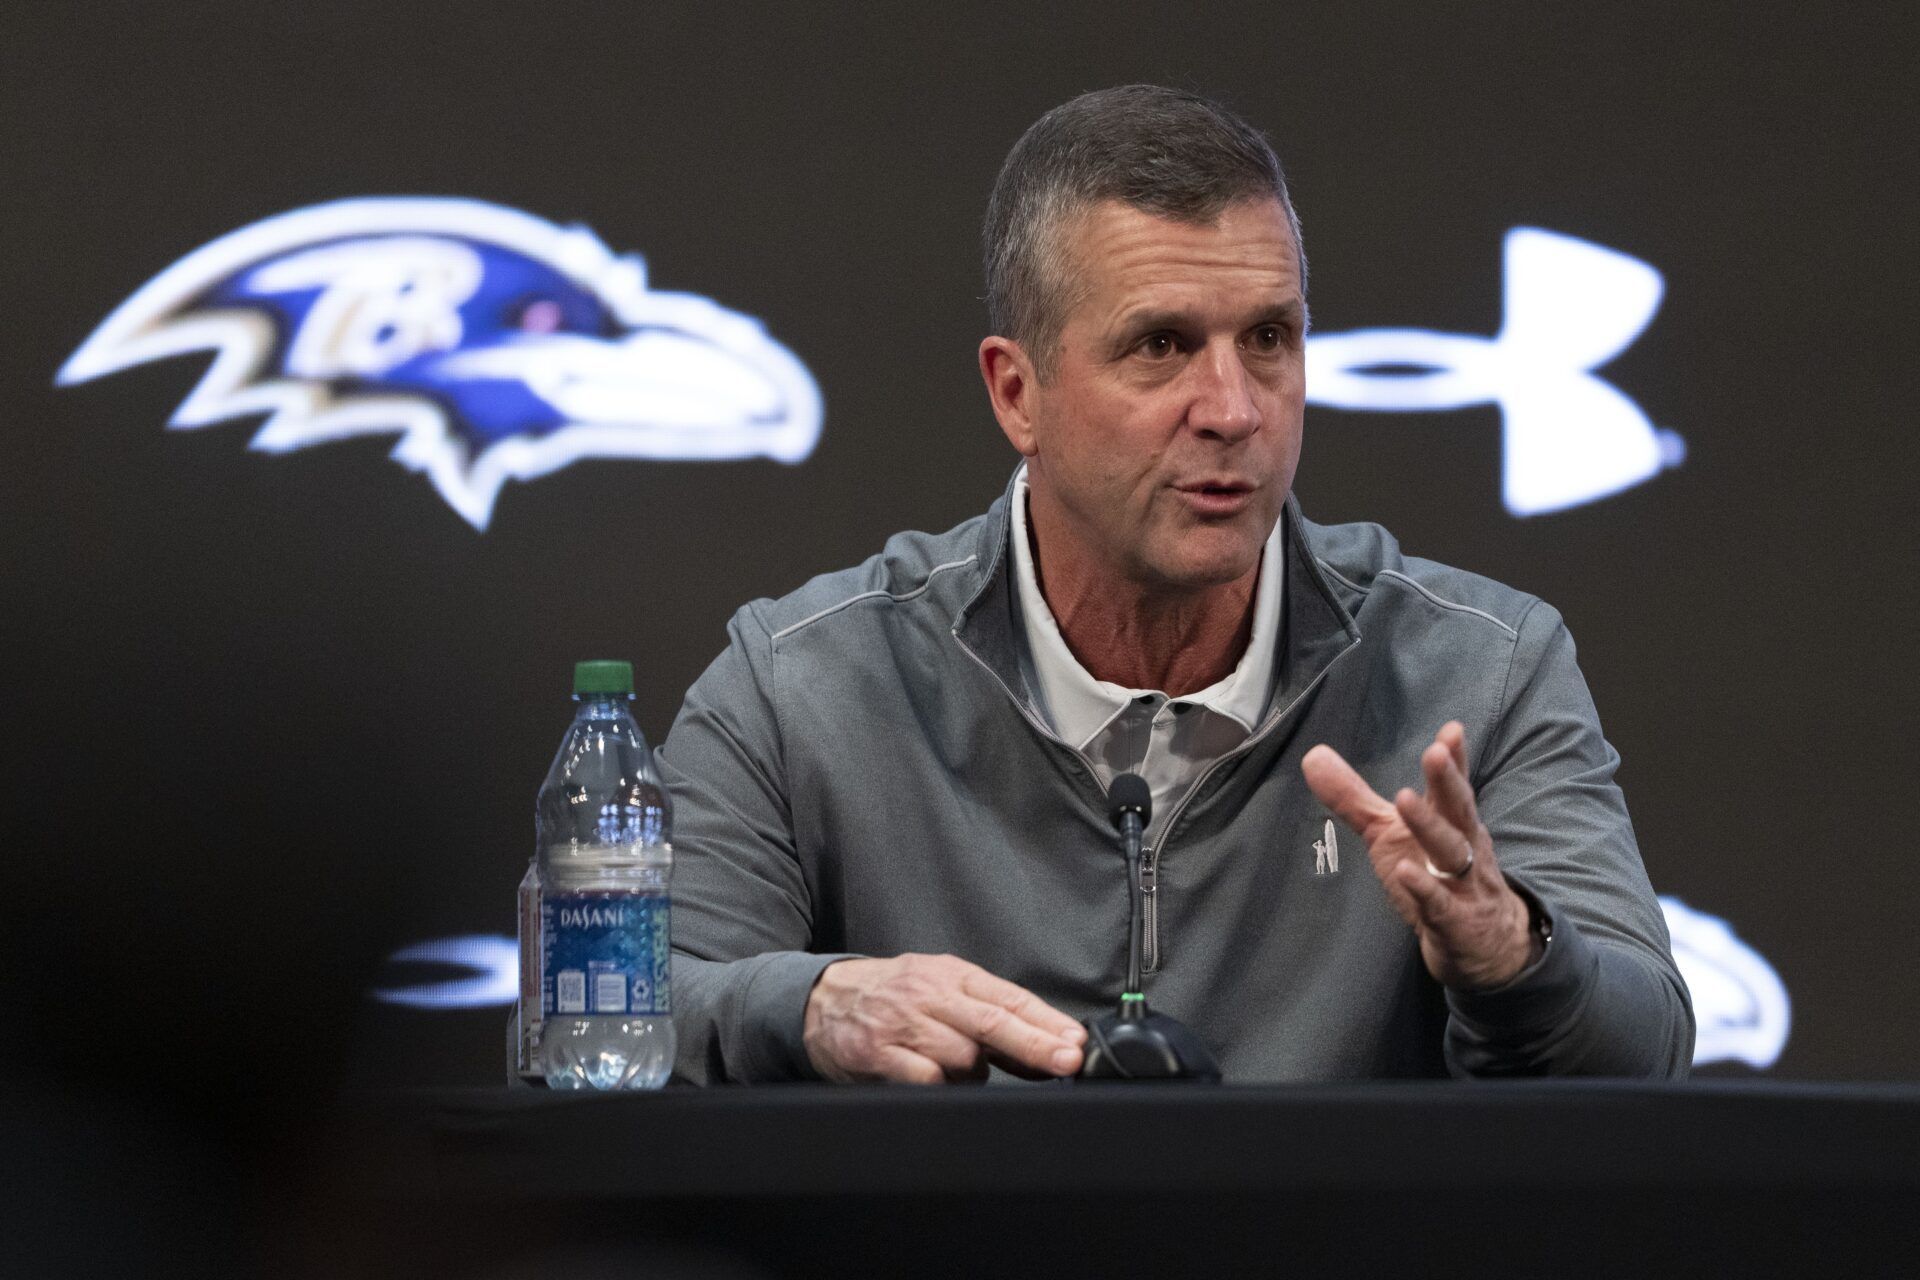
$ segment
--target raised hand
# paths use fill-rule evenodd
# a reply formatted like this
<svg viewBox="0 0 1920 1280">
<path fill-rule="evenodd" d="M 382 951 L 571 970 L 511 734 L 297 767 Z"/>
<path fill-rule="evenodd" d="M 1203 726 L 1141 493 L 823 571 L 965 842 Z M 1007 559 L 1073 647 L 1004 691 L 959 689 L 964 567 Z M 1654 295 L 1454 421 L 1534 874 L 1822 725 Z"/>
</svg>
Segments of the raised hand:
<svg viewBox="0 0 1920 1280">
<path fill-rule="evenodd" d="M 1461 990 L 1486 989 L 1506 983 L 1540 955 L 1541 944 L 1530 928 L 1528 904 L 1510 887 L 1500 872 L 1488 828 L 1480 821 L 1467 770 L 1463 725 L 1449 721 L 1422 754 L 1421 763 L 1427 786 L 1424 796 L 1404 787 L 1389 804 L 1335 751 L 1322 743 L 1306 753 L 1301 765 L 1308 785 L 1324 805 L 1363 837 L 1372 865 L 1396 910 L 1415 929 L 1426 968 L 1442 985 Z"/>
</svg>

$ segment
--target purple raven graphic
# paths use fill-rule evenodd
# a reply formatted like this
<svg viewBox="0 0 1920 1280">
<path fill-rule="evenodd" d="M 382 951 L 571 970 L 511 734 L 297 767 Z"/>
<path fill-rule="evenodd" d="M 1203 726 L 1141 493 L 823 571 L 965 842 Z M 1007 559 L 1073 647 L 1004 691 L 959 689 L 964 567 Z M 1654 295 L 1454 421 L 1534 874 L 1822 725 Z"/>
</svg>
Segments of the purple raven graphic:
<svg viewBox="0 0 1920 1280">
<path fill-rule="evenodd" d="M 187 430 L 251 415 L 267 415 L 249 447 L 277 453 L 363 434 L 399 434 L 392 458 L 429 478 L 454 511 L 483 531 L 507 479 L 532 479 L 588 457 L 706 460 L 763 456 L 794 464 L 811 454 L 821 423 L 821 398 L 809 371 L 756 320 L 696 295 L 651 290 L 639 257 L 614 254 L 585 227 L 562 227 L 505 206 L 452 198 L 371 198 L 337 201 L 272 217 L 219 238 L 166 269 L 115 310 L 59 370 L 58 385 L 73 385 L 146 362 L 207 350 L 215 359 L 168 423 Z"/>
</svg>

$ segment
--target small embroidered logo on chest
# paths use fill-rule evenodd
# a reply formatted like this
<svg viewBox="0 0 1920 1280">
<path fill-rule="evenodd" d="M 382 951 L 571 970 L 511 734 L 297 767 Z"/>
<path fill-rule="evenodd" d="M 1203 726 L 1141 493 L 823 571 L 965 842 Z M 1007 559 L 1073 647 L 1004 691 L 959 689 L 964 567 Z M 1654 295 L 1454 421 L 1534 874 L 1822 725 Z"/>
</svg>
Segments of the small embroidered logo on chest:
<svg viewBox="0 0 1920 1280">
<path fill-rule="evenodd" d="M 1323 840 L 1315 841 L 1313 845 L 1315 853 L 1315 875 L 1337 874 L 1339 870 L 1339 854 L 1336 831 L 1333 823 L 1330 819 L 1325 823 Z"/>
</svg>

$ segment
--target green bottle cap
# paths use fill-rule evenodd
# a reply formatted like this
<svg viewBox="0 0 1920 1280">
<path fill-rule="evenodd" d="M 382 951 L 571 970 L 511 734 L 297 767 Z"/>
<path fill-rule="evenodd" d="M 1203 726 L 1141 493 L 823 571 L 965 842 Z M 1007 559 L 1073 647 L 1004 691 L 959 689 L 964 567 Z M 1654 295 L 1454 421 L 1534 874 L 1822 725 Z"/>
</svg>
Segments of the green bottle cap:
<svg viewBox="0 0 1920 1280">
<path fill-rule="evenodd" d="M 634 689 L 632 664 L 626 661 L 608 660 L 577 661 L 574 670 L 573 690 L 576 695 L 632 694 Z"/>
</svg>

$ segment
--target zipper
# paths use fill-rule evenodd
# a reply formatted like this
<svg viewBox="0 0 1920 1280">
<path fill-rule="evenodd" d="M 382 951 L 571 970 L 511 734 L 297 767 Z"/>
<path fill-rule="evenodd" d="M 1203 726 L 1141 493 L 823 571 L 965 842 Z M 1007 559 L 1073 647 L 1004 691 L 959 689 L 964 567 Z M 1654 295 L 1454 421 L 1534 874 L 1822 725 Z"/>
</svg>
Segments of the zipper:
<svg viewBox="0 0 1920 1280">
<path fill-rule="evenodd" d="M 1187 790 L 1170 814 L 1158 840 L 1143 853 L 1139 879 L 1143 902 L 1142 973 L 1157 972 L 1159 965 L 1159 932 L 1157 902 L 1158 861 L 1168 836 L 1189 803 L 1216 770 L 1250 750 L 1271 733 L 1358 643 L 1357 639 L 1339 652 L 1289 704 L 1275 713 L 1253 736 L 1213 762 Z M 1097 771 L 1085 755 L 1065 742 L 1043 723 L 1013 691 L 1004 679 L 959 638 L 956 629 L 950 632 L 963 652 L 1001 688 L 1032 727 L 1045 738 L 1069 752 L 1086 770 L 1097 791 L 1102 791 Z"/>
<path fill-rule="evenodd" d="M 1003 691 L 1031 726 L 1045 739 L 1053 742 L 1071 755 L 1084 767 L 1096 791 L 1104 793 L 1097 770 L 1082 752 L 1066 743 L 1035 715 L 1023 700 L 1016 695 L 1006 681 L 957 636 L 957 630 L 951 633 L 959 646 Z M 1151 971 L 1157 964 L 1157 912 L 1155 894 L 1158 850 L 1157 845 L 1150 856 L 1143 854 L 1140 878 L 1143 897 L 1143 929 L 1142 972 Z"/>
<path fill-rule="evenodd" d="M 1338 663 L 1358 645 L 1357 640 L 1340 651 L 1314 679 L 1285 707 L 1276 712 L 1260 729 L 1237 747 L 1215 760 L 1186 791 L 1169 815 L 1158 840 L 1143 854 L 1140 878 L 1144 908 L 1142 959 L 1142 974 L 1157 972 L 1160 960 L 1159 929 L 1156 893 L 1158 862 L 1167 839 L 1187 805 L 1202 788 L 1215 771 L 1259 744 L 1322 682 Z"/>
<path fill-rule="evenodd" d="M 1158 848 L 1142 859 L 1140 874 L 1143 910 L 1142 973 L 1154 972 L 1158 968 L 1157 874 Z"/>
</svg>

